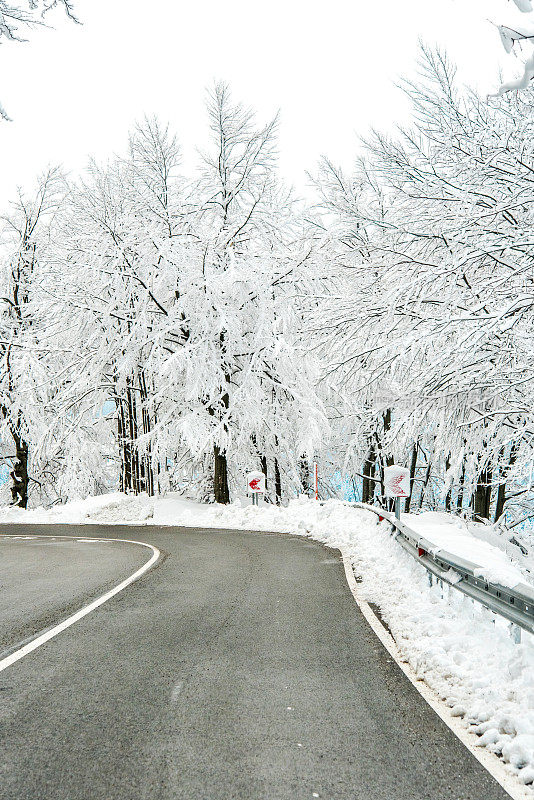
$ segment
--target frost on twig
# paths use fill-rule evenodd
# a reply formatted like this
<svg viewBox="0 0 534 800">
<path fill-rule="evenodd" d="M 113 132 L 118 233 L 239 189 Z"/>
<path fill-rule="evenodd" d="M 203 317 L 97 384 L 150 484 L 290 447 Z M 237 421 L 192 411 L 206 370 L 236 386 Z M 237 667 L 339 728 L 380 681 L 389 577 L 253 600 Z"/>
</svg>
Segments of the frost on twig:
<svg viewBox="0 0 534 800">
<path fill-rule="evenodd" d="M 534 28 L 529 29 L 517 26 L 514 29 L 506 26 L 498 26 L 498 29 L 502 44 L 507 53 L 511 53 L 516 42 L 518 41 L 533 40 L 534 38 Z"/>
<path fill-rule="evenodd" d="M 19 34 L 19 28 L 30 27 L 43 24 L 42 19 L 48 12 L 59 6 L 63 8 L 67 16 L 74 22 L 79 22 L 74 14 L 74 8 L 70 0 L 30 0 L 24 5 L 12 5 L 4 0 L 0 0 L 0 40 L 4 37 L 13 41 L 25 41 Z"/>
<path fill-rule="evenodd" d="M 5 0 L 0 0 L 0 45 L 3 39 L 11 41 L 22 42 L 27 41 L 20 34 L 20 29 L 27 29 L 39 25 L 43 25 L 43 17 L 50 11 L 59 6 L 63 8 L 68 18 L 77 23 L 79 22 L 74 13 L 73 3 L 68 0 L 29 0 L 23 5 L 12 5 Z M 0 118 L 6 121 L 11 120 L 0 103 Z"/>
<path fill-rule="evenodd" d="M 511 27 L 503 25 L 497 26 L 501 41 L 506 52 L 511 53 L 518 42 L 529 42 L 534 43 L 534 27 L 526 28 L 519 26 Z M 498 97 L 510 91 L 515 91 L 524 89 L 527 87 L 534 76 L 534 53 L 525 63 L 523 74 L 517 79 L 502 84 L 496 93 L 490 94 L 489 97 Z M 533 11 L 532 0 L 512 0 L 520 12 L 529 13 Z"/>
<path fill-rule="evenodd" d="M 523 75 L 517 79 L 503 84 L 496 93 L 490 95 L 490 97 L 498 97 L 510 91 L 521 90 L 527 88 L 534 75 L 534 52 L 531 57 L 525 62 Z"/>
<path fill-rule="evenodd" d="M 1 103 L 0 104 L 0 118 L 4 120 L 5 121 L 11 121 L 11 120 Z"/>
</svg>

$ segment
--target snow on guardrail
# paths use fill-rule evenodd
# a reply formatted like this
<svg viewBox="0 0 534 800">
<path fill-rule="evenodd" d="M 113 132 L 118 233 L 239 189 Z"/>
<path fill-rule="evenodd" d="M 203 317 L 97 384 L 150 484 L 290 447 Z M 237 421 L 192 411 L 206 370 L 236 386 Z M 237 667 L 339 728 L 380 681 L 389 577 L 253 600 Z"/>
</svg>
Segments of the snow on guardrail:
<svg viewBox="0 0 534 800">
<path fill-rule="evenodd" d="M 467 529 L 458 520 L 459 525 L 432 522 L 407 514 L 399 521 L 390 513 L 365 504 L 356 503 L 355 507 L 369 511 L 388 521 L 396 532 L 395 537 L 401 546 L 432 575 L 480 603 L 490 610 L 530 633 L 534 633 L 534 586 L 526 581 L 522 571 L 507 558 L 505 553 L 489 544 L 466 535 Z M 515 640 L 520 641 L 520 633 L 515 631 Z M 406 524 L 406 517 L 411 525 Z"/>
</svg>

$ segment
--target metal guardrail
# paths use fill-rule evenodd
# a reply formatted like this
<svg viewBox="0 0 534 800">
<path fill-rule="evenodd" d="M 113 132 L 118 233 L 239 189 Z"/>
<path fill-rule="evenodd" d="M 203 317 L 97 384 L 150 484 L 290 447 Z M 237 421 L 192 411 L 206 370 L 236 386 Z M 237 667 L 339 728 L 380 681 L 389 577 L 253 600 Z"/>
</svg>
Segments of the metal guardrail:
<svg viewBox="0 0 534 800">
<path fill-rule="evenodd" d="M 425 568 L 430 575 L 451 586 L 522 629 L 534 634 L 534 587 L 525 583 L 518 583 L 512 588 L 488 581 L 480 576 L 481 566 L 443 550 L 411 529 L 401 521 L 397 520 L 392 513 L 361 503 L 355 503 L 353 506 L 369 511 L 386 520 L 391 524 L 397 541 L 413 558 Z M 520 631 L 517 632 L 516 640 L 520 641 Z"/>
</svg>

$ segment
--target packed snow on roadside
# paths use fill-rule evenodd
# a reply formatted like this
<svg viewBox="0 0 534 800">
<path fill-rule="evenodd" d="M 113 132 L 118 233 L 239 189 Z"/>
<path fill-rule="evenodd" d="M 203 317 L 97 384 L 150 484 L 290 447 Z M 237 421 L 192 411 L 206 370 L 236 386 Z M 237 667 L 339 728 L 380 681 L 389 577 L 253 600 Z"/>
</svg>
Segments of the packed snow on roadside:
<svg viewBox="0 0 534 800">
<path fill-rule="evenodd" d="M 444 550 L 478 565 L 476 576 L 495 583 L 510 587 L 525 581 L 525 573 L 521 571 L 520 562 L 514 563 L 510 557 L 511 550 L 505 547 L 507 543 L 503 536 L 503 548 L 480 537 L 480 530 L 474 531 L 463 519 L 441 512 L 426 512 L 419 514 L 402 514 L 402 520 L 407 526 L 435 545 L 433 552 Z M 517 547 L 517 556 L 524 562 Z"/>
<path fill-rule="evenodd" d="M 359 588 L 363 597 L 378 607 L 398 646 L 401 656 L 451 709 L 453 715 L 462 718 L 467 728 L 479 735 L 479 744 L 498 754 L 524 784 L 534 782 L 534 637 L 524 633 L 522 644 L 514 645 L 505 620 L 494 620 L 490 613 L 453 589 L 429 588 L 426 573 L 398 544 L 392 536 L 387 522 L 378 523 L 376 515 L 335 500 L 320 504 L 306 498 L 295 499 L 285 508 L 264 505 L 254 509 L 245 499 L 227 506 L 204 506 L 173 495 L 156 499 L 145 497 L 128 497 L 117 493 L 45 510 L 0 509 L 0 522 L 81 523 L 190 526 L 280 531 L 309 537 L 347 553 L 360 580 Z M 474 536 L 465 524 L 444 515 L 405 515 L 404 522 L 438 546 L 480 564 L 481 573 L 512 585 L 525 581 L 525 571 L 501 550 Z"/>
<path fill-rule="evenodd" d="M 0 507 L 0 523 L 55 524 L 137 524 L 141 525 L 151 521 L 154 513 L 154 500 L 146 495 L 132 496 L 116 492 L 87 498 L 83 500 L 75 501 L 49 508 L 38 507 L 34 509 L 23 510 L 17 507 L 9 506 Z"/>
</svg>

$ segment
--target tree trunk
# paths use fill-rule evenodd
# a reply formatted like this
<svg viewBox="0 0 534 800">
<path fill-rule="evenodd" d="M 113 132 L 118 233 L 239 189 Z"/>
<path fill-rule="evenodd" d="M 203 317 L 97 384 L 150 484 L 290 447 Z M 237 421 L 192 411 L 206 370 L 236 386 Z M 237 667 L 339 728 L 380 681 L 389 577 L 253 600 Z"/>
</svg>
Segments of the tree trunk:
<svg viewBox="0 0 534 800">
<path fill-rule="evenodd" d="M 383 416 L 384 435 L 387 434 L 391 427 L 391 420 L 392 414 L 391 409 L 387 409 Z M 387 453 L 385 458 L 385 462 L 386 466 L 392 466 L 394 463 L 394 459 L 393 454 Z"/>
<path fill-rule="evenodd" d="M 154 478 L 152 461 L 151 444 L 149 439 L 146 446 L 147 450 L 142 459 L 142 467 L 143 485 L 142 490 L 147 492 L 149 496 L 154 496 Z M 148 405 L 148 395 L 145 376 L 143 369 L 141 369 L 139 374 L 140 396 L 143 434 L 148 436 L 151 431 L 151 423 Z"/>
<path fill-rule="evenodd" d="M 28 501 L 28 487 L 29 483 L 28 466 L 28 457 L 29 449 L 28 444 L 22 436 L 17 432 L 12 432 L 13 439 L 15 444 L 16 456 L 13 469 L 11 473 L 12 483 L 11 489 L 12 501 L 11 505 L 26 509 Z"/>
<path fill-rule="evenodd" d="M 506 500 L 506 480 L 499 484 L 497 494 L 494 516 L 494 522 L 497 522 L 504 512 L 504 507 Z M 508 470 L 515 464 L 519 448 L 519 444 L 513 444 L 511 448 L 508 463 Z M 506 478 L 507 470 L 501 470 L 501 475 L 504 474 Z M 503 450 L 500 454 L 504 455 Z"/>
<path fill-rule="evenodd" d="M 457 511 L 462 512 L 463 504 L 465 481 L 466 463 L 466 459 L 465 454 L 462 461 L 462 469 L 459 482 L 459 486 L 458 491 L 456 503 Z M 465 447 L 465 441 L 464 444 Z"/>
<path fill-rule="evenodd" d="M 452 490 L 450 485 L 445 498 L 445 510 L 449 513 L 451 509 L 452 495 Z M 448 453 L 445 463 L 445 468 L 446 474 L 450 468 L 451 464 L 451 455 L 452 454 Z"/>
<path fill-rule="evenodd" d="M 281 474 L 278 460 L 276 457 L 274 460 L 274 470 L 275 490 L 276 504 L 281 505 L 282 495 Z"/>
<path fill-rule="evenodd" d="M 127 397 L 128 419 L 129 441 L 130 445 L 132 469 L 132 479 L 134 494 L 137 495 L 141 492 L 141 482 L 139 458 L 139 453 L 137 445 L 138 428 L 137 421 L 137 406 L 134 392 L 131 386 L 131 380 L 127 378 Z"/>
<path fill-rule="evenodd" d="M 475 491 L 472 498 L 473 513 L 475 520 L 480 521 L 489 520 L 490 514 L 491 497 L 492 489 L 492 468 L 490 463 L 487 463 L 480 472 L 478 477 Z"/>
<path fill-rule="evenodd" d="M 375 474 L 376 458 L 376 450 L 373 444 L 371 443 L 367 458 L 364 464 L 363 468 L 362 499 L 362 503 L 372 504 L 374 496 L 375 481 L 373 479 Z"/>
<path fill-rule="evenodd" d="M 264 454 L 260 459 L 261 465 L 261 470 L 265 477 L 265 489 L 266 487 L 265 499 L 268 499 L 268 475 L 267 458 Z"/>
<path fill-rule="evenodd" d="M 303 493 L 309 496 L 310 494 L 310 473 L 308 460 L 306 456 L 301 456 L 299 464 L 300 476 L 300 480 Z"/>
<path fill-rule="evenodd" d="M 117 397 L 115 400 L 117 408 L 117 425 L 119 449 L 119 454 L 121 461 L 120 484 L 120 491 L 126 493 L 132 490 L 133 486 L 132 479 L 132 469 L 131 446 L 127 433 L 127 428 L 124 403 L 124 399 Z"/>
<path fill-rule="evenodd" d="M 375 431 L 376 445 L 380 475 L 380 487 L 381 491 L 380 506 L 391 511 L 394 504 L 394 500 L 389 501 L 385 494 L 385 467 L 390 466 L 394 463 L 394 459 L 392 455 L 388 453 L 384 454 L 380 437 L 377 430 Z M 385 437 L 391 426 L 391 409 L 387 409 L 383 416 L 383 432 Z"/>
<path fill-rule="evenodd" d="M 411 459 L 410 466 L 410 495 L 406 498 L 404 507 L 405 513 L 409 513 L 414 487 L 414 480 L 416 472 L 417 465 L 418 447 L 417 441 L 413 446 Z"/>
<path fill-rule="evenodd" d="M 226 453 L 221 450 L 218 445 L 214 445 L 214 498 L 216 503 L 228 504 L 230 501 L 228 481 L 228 469 Z"/>
<path fill-rule="evenodd" d="M 429 453 L 427 464 L 427 468 L 425 474 L 421 491 L 419 505 L 419 509 L 423 508 L 422 507 L 427 487 L 430 481 L 432 464 L 431 458 Z"/>
<path fill-rule="evenodd" d="M 502 515 L 504 511 L 504 507 L 506 496 L 506 483 L 502 483 L 498 485 L 497 493 L 496 502 L 494 514 L 494 523 L 496 523 Z"/>
</svg>

